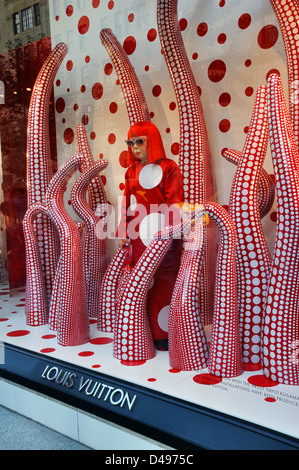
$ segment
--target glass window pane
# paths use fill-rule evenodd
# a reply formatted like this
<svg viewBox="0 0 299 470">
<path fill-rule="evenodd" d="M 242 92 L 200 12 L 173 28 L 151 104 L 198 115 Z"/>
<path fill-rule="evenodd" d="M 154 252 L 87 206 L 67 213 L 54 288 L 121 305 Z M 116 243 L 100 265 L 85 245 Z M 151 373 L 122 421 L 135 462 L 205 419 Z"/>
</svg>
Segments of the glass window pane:
<svg viewBox="0 0 299 470">
<path fill-rule="evenodd" d="M 23 31 L 26 31 L 33 28 L 33 20 L 31 7 L 22 10 L 22 25 Z"/>
<path fill-rule="evenodd" d="M 39 3 L 36 3 L 34 6 L 35 25 L 35 26 L 39 26 L 41 23 L 40 12 L 40 8 Z"/>
<path fill-rule="evenodd" d="M 20 32 L 20 20 L 19 13 L 15 13 L 14 15 L 13 13 L 13 20 L 14 30 L 14 34 L 19 34 Z"/>
</svg>

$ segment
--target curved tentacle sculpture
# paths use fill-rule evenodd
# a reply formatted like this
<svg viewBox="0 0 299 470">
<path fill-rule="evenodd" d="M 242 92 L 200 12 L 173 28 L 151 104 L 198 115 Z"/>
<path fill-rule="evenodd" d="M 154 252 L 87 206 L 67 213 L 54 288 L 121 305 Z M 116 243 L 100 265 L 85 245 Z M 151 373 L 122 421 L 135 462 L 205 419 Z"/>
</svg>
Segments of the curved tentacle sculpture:
<svg viewBox="0 0 299 470">
<path fill-rule="evenodd" d="M 289 112 L 295 138 L 296 139 L 298 148 L 299 148 L 299 100 L 298 96 L 299 84 L 299 75 L 298 66 L 299 54 L 297 42 L 298 41 L 297 36 L 298 35 L 297 28 L 294 28 L 294 24 L 298 25 L 299 21 L 299 5 L 297 0 L 288 0 L 287 2 L 283 2 L 280 0 L 269 0 L 278 20 L 283 37 L 286 55 L 288 72 L 289 102 Z"/>
<path fill-rule="evenodd" d="M 65 208 L 63 198 L 67 183 L 76 170 L 83 164 L 83 157 L 79 155 L 75 155 L 60 167 L 60 168 L 53 177 L 49 185 L 46 197 L 47 209 L 59 232 L 61 243 L 61 250 L 59 262 L 59 268 L 56 274 L 51 304 L 50 308 L 53 314 L 53 319 L 57 318 L 57 339 L 59 345 L 66 346 L 71 346 L 83 344 L 89 341 L 89 325 L 84 277 L 81 239 L 79 226 L 70 217 Z"/>
<path fill-rule="evenodd" d="M 33 90 L 29 107 L 27 141 L 27 177 L 28 199 L 28 208 L 33 204 L 44 204 L 47 189 L 52 175 L 51 170 L 48 115 L 49 111 L 49 102 L 54 80 L 58 69 L 62 62 L 67 52 L 67 47 L 64 43 L 60 43 L 53 50 L 43 65 L 36 80 Z M 40 243 L 41 259 L 48 299 L 50 301 L 58 258 L 59 250 L 59 244 L 57 238 L 57 232 L 54 225 L 48 217 L 42 214 L 37 214 L 35 224 L 41 225 Z"/>
<path fill-rule="evenodd" d="M 88 187 L 88 202 L 92 210 L 95 212 L 99 204 L 107 204 L 108 202 L 105 189 L 102 180 L 101 176 L 95 176 Z M 77 129 L 78 153 L 83 156 L 82 172 L 84 172 L 95 163 L 89 144 L 88 140 L 85 126 L 82 124 L 78 124 Z"/>
<path fill-rule="evenodd" d="M 299 385 L 299 366 L 295 356 L 299 341 L 299 300 L 298 295 L 299 261 L 298 257 L 299 235 L 298 225 L 299 221 L 299 180 L 297 166 L 298 150 L 289 115 L 280 77 L 273 73 L 268 80 L 269 133 L 277 194 L 277 225 L 275 245 L 270 276 L 269 287 L 264 316 L 262 344 L 262 363 L 265 376 L 274 381 L 290 385 Z"/>
<path fill-rule="evenodd" d="M 100 307 L 100 315 L 97 322 L 97 328 L 101 331 L 108 332 L 112 332 L 114 328 L 114 323 L 116 315 L 116 309 L 117 291 L 121 277 L 125 258 L 125 250 L 118 249 L 110 263 L 104 275 L 99 295 Z"/>
<path fill-rule="evenodd" d="M 242 374 L 242 361 L 240 341 L 239 320 L 237 292 L 237 275 L 235 263 L 236 257 L 236 229 L 232 219 L 226 210 L 221 206 L 215 203 L 205 203 L 204 208 L 208 216 L 214 220 L 219 228 L 220 232 L 220 241 L 217 258 L 212 330 L 210 344 L 208 369 L 211 373 L 217 376 L 226 377 L 234 377 Z"/>
<path fill-rule="evenodd" d="M 237 232 L 237 251 L 238 295 L 242 351 L 244 363 L 261 364 L 261 340 L 263 311 L 268 285 L 271 262 L 271 257 L 263 231 L 258 203 L 258 188 L 262 166 L 265 158 L 268 142 L 267 90 L 264 85 L 257 90 L 252 117 L 240 161 L 238 165 L 232 186 L 229 204 L 229 212 L 235 224 Z"/>
<path fill-rule="evenodd" d="M 173 83 L 178 105 L 180 121 L 180 144 L 179 165 L 182 171 L 184 177 L 185 201 L 191 204 L 203 203 L 213 197 L 214 191 L 210 167 L 210 152 L 207 131 L 203 112 L 198 88 L 186 53 L 178 23 L 177 4 L 179 0 L 158 0 L 157 5 L 157 19 L 159 36 L 164 57 Z M 189 168 L 184 170 L 185 165 Z M 192 133 L 192 139 L 189 138 Z"/>
<path fill-rule="evenodd" d="M 23 228 L 25 241 L 26 257 L 27 261 L 26 266 L 26 297 L 25 306 L 26 324 L 30 326 L 39 326 L 48 323 L 48 302 L 44 279 L 42 268 L 39 245 L 34 225 L 34 221 L 37 215 L 41 213 L 48 217 L 46 207 L 41 204 L 32 204 L 26 211 L 23 221 Z"/>
<path fill-rule="evenodd" d="M 214 191 L 211 170 L 210 151 L 207 131 L 198 88 L 185 50 L 178 22 L 177 6 L 178 0 L 157 0 L 157 19 L 159 36 L 163 53 L 172 81 L 178 105 L 180 125 L 180 145 L 179 164 L 184 180 L 185 201 L 191 204 L 200 204 L 213 199 Z M 201 307 L 201 316 L 204 324 L 209 324 L 212 320 L 212 298 L 215 263 L 214 257 L 216 250 L 215 227 L 212 222 L 206 229 L 207 244 L 201 280 L 201 287 L 202 293 L 200 297 Z"/>
<path fill-rule="evenodd" d="M 220 232 L 220 242 L 217 257 L 212 330 L 208 362 L 208 369 L 214 375 L 224 377 L 234 377 L 242 374 L 242 362 L 240 342 L 238 307 L 237 296 L 237 276 L 235 263 L 236 255 L 236 230 L 231 217 L 223 207 L 214 202 L 207 202 L 200 208 L 194 211 L 192 217 L 199 218 L 207 215 L 218 225 Z M 183 285 L 181 297 L 175 291 L 173 302 L 178 302 L 177 309 L 171 308 L 169 322 L 169 349 L 174 366 L 179 369 L 190 370 L 193 366 L 204 367 L 207 361 L 206 352 L 206 342 L 205 335 L 194 300 L 194 275 L 200 274 L 200 264 L 203 253 L 201 246 L 202 242 L 199 235 L 199 244 L 195 249 L 195 261 L 190 270 L 180 272 L 181 280 L 178 276 L 177 283 Z M 195 324 L 201 330 L 196 341 L 192 336 Z M 186 260 L 190 261 L 190 253 L 184 253 Z M 180 311 L 183 316 L 179 321 Z"/>
<path fill-rule="evenodd" d="M 91 180 L 87 189 L 88 199 L 88 203 L 91 209 L 98 218 L 97 234 L 99 238 L 101 246 L 101 261 L 98 267 L 99 271 L 99 279 L 103 277 L 108 265 L 108 240 L 106 236 L 103 236 L 107 229 L 108 202 L 106 193 L 102 179 L 100 175 L 96 175 Z M 83 157 L 82 172 L 84 173 L 88 171 L 95 163 L 89 144 L 85 126 L 80 123 L 77 127 L 77 133 L 78 151 Z M 90 231 L 86 231 L 85 233 L 83 245 L 83 254 L 85 278 L 87 283 L 94 292 L 95 287 L 91 288 L 93 281 L 89 276 L 91 265 L 95 266 L 97 260 L 93 258 L 95 247 L 88 244 L 93 242 L 92 241 L 94 235 L 89 235 Z"/>
<path fill-rule="evenodd" d="M 273 206 L 275 198 L 275 188 L 274 181 L 264 168 L 260 168 L 260 178 L 258 188 L 258 202 L 260 214 L 261 218 L 264 218 L 269 212 Z M 228 149 L 224 151 L 224 157 L 229 161 L 235 164 L 236 166 L 241 162 L 242 152 L 232 149 Z"/>
<path fill-rule="evenodd" d="M 139 121 L 150 121 L 150 117 L 145 97 L 136 73 L 129 60 L 126 53 L 111 29 L 106 28 L 101 30 L 100 34 L 100 38 L 111 59 L 117 74 L 122 90 L 126 104 L 130 125 L 130 126 Z"/>
<path fill-rule="evenodd" d="M 132 361 L 149 360 L 155 356 L 155 349 L 153 341 L 146 308 L 147 293 L 154 275 L 170 246 L 172 239 L 171 238 L 164 240 L 153 240 L 143 253 L 133 270 L 128 280 L 127 284 L 119 298 L 114 327 L 114 343 L 113 354 L 115 358 L 125 361 Z"/>
<path fill-rule="evenodd" d="M 174 237 L 180 236 L 186 224 L 186 222 L 175 227 L 170 226 L 155 235 L 153 239 L 144 252 L 133 269 L 126 285 L 119 296 L 114 327 L 114 357 L 124 361 L 132 361 L 149 360 L 155 356 L 155 350 L 148 318 L 146 304 L 147 296 L 150 285 L 155 273 L 167 252 Z"/>
<path fill-rule="evenodd" d="M 71 199 L 73 208 L 77 215 L 85 222 L 86 228 L 86 232 L 83 237 L 83 253 L 88 255 L 88 261 L 84 266 L 88 311 L 90 316 L 99 317 L 99 294 L 104 271 L 102 265 L 102 261 L 105 269 L 107 262 L 107 256 L 106 243 L 103 245 L 102 241 L 106 242 L 106 234 L 102 233 L 99 234 L 96 228 L 99 218 L 91 209 L 86 200 L 86 194 L 91 181 L 96 175 L 107 167 L 108 161 L 101 160 L 94 163 L 80 175 L 74 184 L 71 193 Z"/>
<path fill-rule="evenodd" d="M 130 277 L 131 277 L 132 271 L 132 270 L 127 268 L 126 264 L 125 260 L 123 267 L 122 274 L 119 280 L 119 282 L 116 293 L 115 308 L 116 316 L 119 306 L 124 290 L 126 287 Z"/>
</svg>

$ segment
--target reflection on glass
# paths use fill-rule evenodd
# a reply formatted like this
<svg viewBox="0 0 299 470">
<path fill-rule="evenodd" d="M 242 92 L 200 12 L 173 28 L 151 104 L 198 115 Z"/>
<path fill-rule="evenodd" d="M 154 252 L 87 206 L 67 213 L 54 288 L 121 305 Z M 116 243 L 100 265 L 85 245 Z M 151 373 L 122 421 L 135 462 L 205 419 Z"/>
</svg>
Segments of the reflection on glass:
<svg viewBox="0 0 299 470">
<path fill-rule="evenodd" d="M 25 285 L 26 279 L 25 248 L 22 221 L 27 208 L 26 159 L 27 133 L 27 123 L 31 94 L 37 76 L 43 63 L 49 54 L 51 49 L 48 2 L 38 2 L 21 0 L 12 2 L 0 0 L 0 20 L 1 24 L 0 53 L 0 218 L 0 282 L 8 281 L 10 289 Z M 50 113 L 50 129 L 51 151 L 53 158 L 53 170 L 56 171 L 56 140 L 54 116 L 54 103 L 52 98 Z M 9 20 L 3 22 L 4 17 Z"/>
</svg>

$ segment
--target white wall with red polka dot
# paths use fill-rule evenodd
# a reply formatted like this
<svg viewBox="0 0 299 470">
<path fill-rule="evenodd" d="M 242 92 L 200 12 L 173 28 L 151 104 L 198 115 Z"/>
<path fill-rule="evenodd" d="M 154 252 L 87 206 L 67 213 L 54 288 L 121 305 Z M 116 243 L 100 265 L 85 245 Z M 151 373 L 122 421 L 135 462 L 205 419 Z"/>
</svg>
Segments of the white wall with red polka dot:
<svg viewBox="0 0 299 470">
<path fill-rule="evenodd" d="M 157 1 L 153 0 L 82 0 L 65 1 L 50 0 L 51 37 L 53 46 L 62 41 L 68 45 L 68 53 L 58 72 L 55 83 L 56 124 L 57 130 L 58 162 L 59 166 L 77 151 L 76 128 L 80 122 L 85 125 L 94 159 L 104 158 L 110 162 L 103 177 L 109 201 L 116 209 L 118 198 L 122 195 L 124 175 L 126 168 L 126 146 L 124 142 L 129 126 L 129 120 L 123 94 L 109 56 L 99 37 L 102 28 L 110 28 L 124 48 L 136 72 L 145 96 L 152 120 L 160 130 L 168 156 L 178 162 L 179 144 L 179 118 L 175 95 L 169 73 L 161 51 L 156 18 Z M 259 86 L 266 83 L 267 77 L 273 70 L 280 74 L 287 97 L 288 87 L 286 57 L 283 41 L 277 20 L 269 0 L 178 0 L 178 18 L 183 41 L 200 94 L 209 135 L 216 200 L 223 205 L 228 205 L 235 166 L 223 158 L 223 148 L 242 150 L 251 116 L 256 91 Z M 274 240 L 276 215 L 275 207 L 263 221 L 270 248 Z M 269 173 L 273 172 L 269 149 L 264 166 Z"/>
</svg>

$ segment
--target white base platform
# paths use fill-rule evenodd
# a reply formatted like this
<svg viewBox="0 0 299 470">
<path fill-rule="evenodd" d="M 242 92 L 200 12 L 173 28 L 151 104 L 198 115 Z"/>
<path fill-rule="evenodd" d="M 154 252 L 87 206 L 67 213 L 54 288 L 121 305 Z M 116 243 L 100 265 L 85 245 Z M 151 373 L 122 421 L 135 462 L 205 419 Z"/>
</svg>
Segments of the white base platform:
<svg viewBox="0 0 299 470">
<path fill-rule="evenodd" d="M 7 285 L 0 288 L 0 342 L 6 343 L 62 361 L 97 372 L 165 394 L 170 397 L 214 410 L 295 438 L 299 438 L 298 416 L 299 396 L 299 387 L 274 384 L 263 380 L 262 371 L 245 371 L 238 377 L 230 379 L 223 379 L 216 383 L 206 383 L 198 379 L 202 373 L 207 373 L 207 370 L 197 371 L 178 371 L 170 368 L 167 351 L 158 351 L 155 358 L 137 366 L 124 365 L 113 357 L 112 335 L 98 331 L 96 327 L 96 322 L 92 320 L 90 325 L 91 339 L 89 343 L 79 346 L 65 348 L 57 344 L 55 332 L 50 330 L 47 325 L 36 327 L 26 326 L 25 309 L 25 289 L 18 289 L 9 296 Z M 108 449 L 115 446 L 115 437 L 123 449 L 164 449 L 163 445 L 85 413 L 66 406 L 47 398 L 22 389 L 2 381 L 0 385 L 0 400 L 2 404 L 46 425 L 60 432 L 94 448 Z M 21 408 L 26 396 L 29 404 Z M 59 411 L 51 412 L 52 407 Z M 10 393 L 8 387 L 15 392 Z M 64 417 L 58 420 L 57 416 Z M 102 436 L 99 440 L 97 434 Z"/>
</svg>

